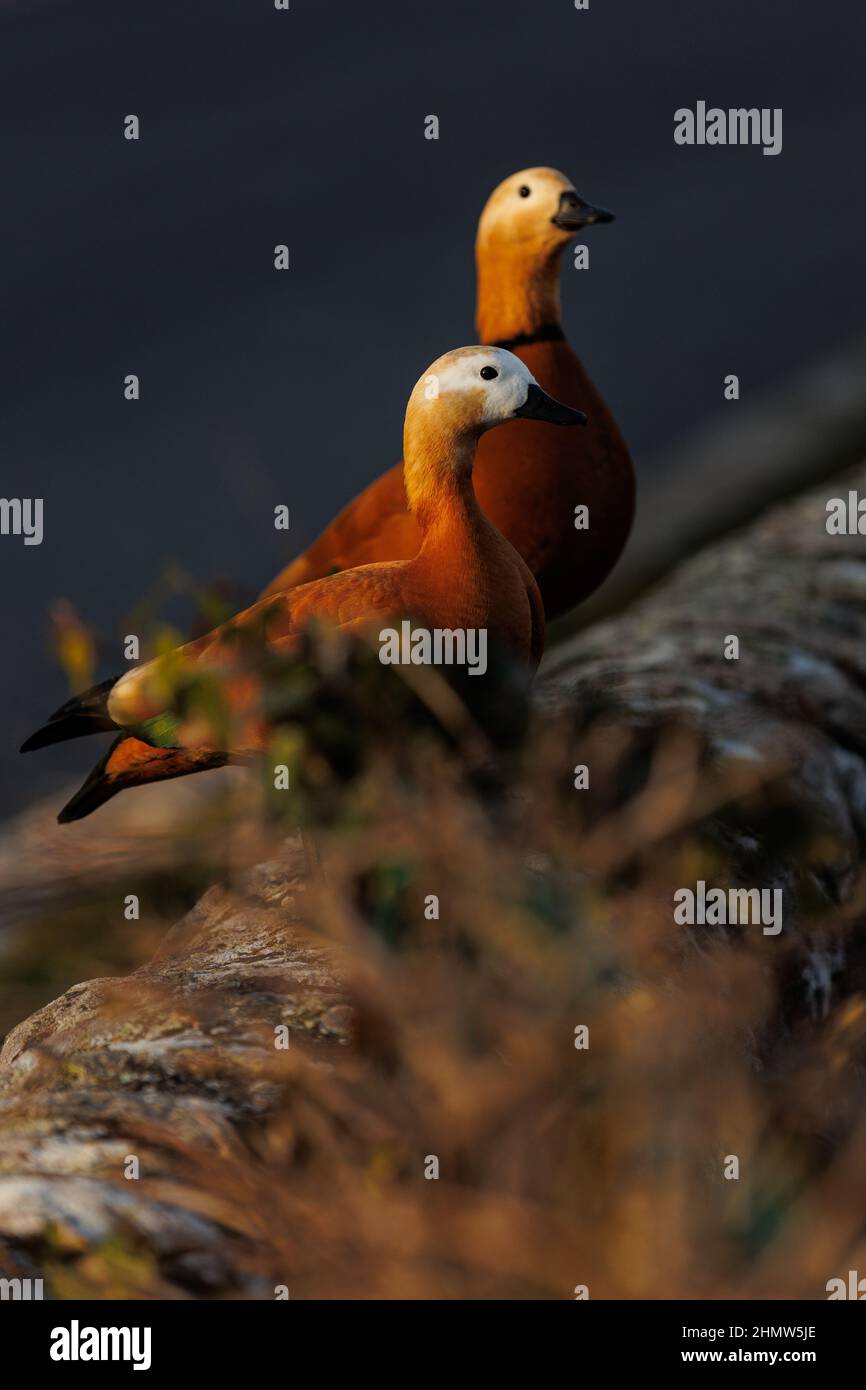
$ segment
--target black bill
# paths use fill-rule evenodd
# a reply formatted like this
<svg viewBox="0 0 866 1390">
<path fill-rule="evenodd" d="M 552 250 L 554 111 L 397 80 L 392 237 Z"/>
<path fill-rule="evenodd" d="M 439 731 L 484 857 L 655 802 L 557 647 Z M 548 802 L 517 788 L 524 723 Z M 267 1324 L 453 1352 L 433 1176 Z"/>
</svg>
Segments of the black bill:
<svg viewBox="0 0 866 1390">
<path fill-rule="evenodd" d="M 584 412 L 567 406 L 546 394 L 535 382 L 529 385 L 526 401 L 513 412 L 516 417 L 543 421 L 554 424 L 567 426 L 587 423 L 587 417 Z"/>
<path fill-rule="evenodd" d="M 564 191 L 560 196 L 559 209 L 552 219 L 554 224 L 565 230 L 577 230 L 585 226 L 601 223 L 608 223 L 614 220 L 614 214 L 606 209 L 589 204 L 582 199 L 573 191 Z"/>
</svg>

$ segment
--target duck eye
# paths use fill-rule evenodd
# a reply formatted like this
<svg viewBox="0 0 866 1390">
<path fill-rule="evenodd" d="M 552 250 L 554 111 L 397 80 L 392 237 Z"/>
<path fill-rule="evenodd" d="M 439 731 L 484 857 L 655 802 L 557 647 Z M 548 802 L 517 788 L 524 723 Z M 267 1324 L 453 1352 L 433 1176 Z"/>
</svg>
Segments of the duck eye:
<svg viewBox="0 0 866 1390">
<path fill-rule="evenodd" d="M 530 196 L 531 191 L 530 187 L 526 185 L 522 185 L 519 190 L 519 196 L 523 198 Z"/>
<path fill-rule="evenodd" d="M 498 377 L 498 371 L 491 366 L 485 366 L 480 369 L 480 376 L 486 380 L 491 380 Z"/>
</svg>

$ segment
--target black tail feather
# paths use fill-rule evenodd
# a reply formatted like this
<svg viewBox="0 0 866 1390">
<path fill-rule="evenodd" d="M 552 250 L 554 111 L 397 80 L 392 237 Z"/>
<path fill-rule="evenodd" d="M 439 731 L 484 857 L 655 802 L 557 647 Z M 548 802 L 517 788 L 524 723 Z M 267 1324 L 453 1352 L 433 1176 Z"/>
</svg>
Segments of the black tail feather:
<svg viewBox="0 0 866 1390">
<path fill-rule="evenodd" d="M 72 697 L 49 717 L 48 723 L 63 719 L 72 714 L 94 713 L 105 714 L 108 694 L 120 678 L 115 676 L 94 685 L 88 689 Z"/>
<path fill-rule="evenodd" d="M 32 751 L 61 742 L 96 733 L 116 730 L 117 726 L 108 716 L 84 714 L 80 715 L 74 714 L 60 720 L 53 720 L 35 732 L 19 748 L 22 753 Z"/>
<path fill-rule="evenodd" d="M 118 678 L 114 677 L 100 683 L 72 698 L 51 715 L 47 723 L 30 736 L 21 746 L 20 752 L 28 752 L 60 742 L 96 733 L 114 730 L 117 726 L 107 713 L 107 697 Z"/>
<path fill-rule="evenodd" d="M 103 775 L 112 753 L 126 735 L 122 735 L 112 743 L 104 756 L 93 768 L 81 786 L 60 811 L 57 818 L 59 823 L 68 823 L 85 817 L 123 789 L 123 783 L 111 781 Z"/>
</svg>

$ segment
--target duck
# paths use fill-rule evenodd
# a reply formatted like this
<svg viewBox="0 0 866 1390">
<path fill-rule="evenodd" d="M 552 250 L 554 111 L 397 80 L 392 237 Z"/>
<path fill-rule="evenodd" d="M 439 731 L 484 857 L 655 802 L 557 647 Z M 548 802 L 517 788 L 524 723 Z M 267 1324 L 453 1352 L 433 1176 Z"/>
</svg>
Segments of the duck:
<svg viewBox="0 0 866 1390">
<path fill-rule="evenodd" d="M 419 535 L 415 556 L 351 567 L 261 599 L 210 633 L 96 686 L 67 702 L 21 746 L 23 753 L 87 734 L 112 730 L 119 737 L 57 818 L 63 823 L 79 819 L 124 788 L 249 759 L 268 747 L 269 729 L 261 681 L 244 662 L 244 639 L 261 637 L 272 654 L 289 660 L 311 623 L 374 639 L 383 624 L 408 619 L 425 631 L 483 630 L 532 672 L 543 654 L 545 619 L 539 588 L 525 561 L 480 509 L 473 487 L 473 470 L 480 440 L 497 425 L 531 422 L 532 427 L 586 425 L 587 414 L 548 395 L 519 357 L 502 348 L 480 345 L 456 349 L 435 360 L 415 385 L 406 408 L 403 437 L 406 498 Z M 183 709 L 177 693 L 201 675 L 219 680 L 230 719 L 209 720 Z"/>
<path fill-rule="evenodd" d="M 611 572 L 627 542 L 635 513 L 635 474 L 628 448 L 609 408 L 566 338 L 561 324 L 560 269 L 564 251 L 587 227 L 614 221 L 612 212 L 584 201 L 566 175 L 549 167 L 532 167 L 509 176 L 495 188 L 482 211 L 476 235 L 477 298 L 476 321 L 479 342 L 510 350 L 522 360 L 541 387 L 555 398 L 588 414 L 590 423 L 577 440 L 553 428 L 520 423 L 511 430 L 486 436 L 480 443 L 474 469 L 475 494 L 483 512 L 519 553 L 537 580 L 548 622 L 562 616 L 587 599 Z M 419 523 L 407 499 L 402 466 L 398 464 L 369 485 L 341 511 L 306 551 L 289 563 L 263 590 L 267 596 L 359 564 L 412 557 L 419 547 Z"/>
</svg>

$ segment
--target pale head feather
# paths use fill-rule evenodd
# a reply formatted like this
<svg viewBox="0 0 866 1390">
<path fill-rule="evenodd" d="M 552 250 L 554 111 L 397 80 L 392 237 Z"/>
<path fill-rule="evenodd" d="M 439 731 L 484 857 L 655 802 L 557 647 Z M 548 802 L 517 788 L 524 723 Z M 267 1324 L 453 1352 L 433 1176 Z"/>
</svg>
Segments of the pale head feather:
<svg viewBox="0 0 866 1390">
<path fill-rule="evenodd" d="M 478 226 L 478 247 L 494 243 L 507 244 L 515 251 L 526 250 L 536 254 L 565 245 L 576 234 L 556 226 L 552 220 L 559 208 L 562 192 L 575 192 L 573 182 L 558 170 L 542 166 L 525 169 L 506 178 L 493 191 L 483 209 Z M 522 189 L 529 189 L 528 196 L 522 196 Z"/>
</svg>

